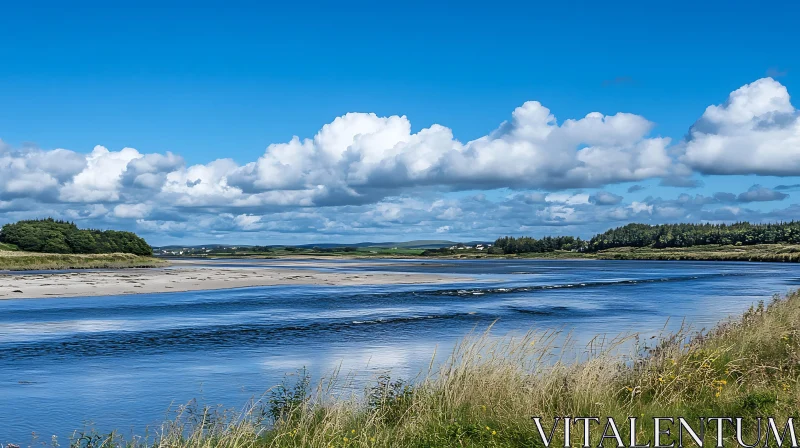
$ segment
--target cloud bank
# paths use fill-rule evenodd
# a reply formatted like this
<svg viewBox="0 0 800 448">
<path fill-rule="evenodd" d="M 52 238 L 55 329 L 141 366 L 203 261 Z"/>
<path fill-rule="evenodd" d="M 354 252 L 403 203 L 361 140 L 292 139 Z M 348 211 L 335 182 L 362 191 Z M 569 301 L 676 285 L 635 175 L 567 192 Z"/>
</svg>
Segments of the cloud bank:
<svg viewBox="0 0 800 448">
<path fill-rule="evenodd" d="M 787 89 L 772 78 L 763 78 L 733 91 L 723 104 L 709 106 L 689 130 L 686 139 L 676 142 L 653 134 L 654 124 L 644 117 L 626 112 L 607 116 L 597 112 L 561 122 L 544 105 L 532 100 L 515 109 L 493 132 L 471 141 L 460 142 L 449 128 L 435 123 L 414 133 L 407 116 L 382 117 L 369 113 L 348 113 L 325 125 L 312 137 L 269 145 L 258 159 L 241 166 L 228 158 L 187 166 L 181 156 L 167 152 L 144 154 L 133 148 L 113 150 L 98 145 L 88 154 L 65 149 L 13 148 L 0 142 L 0 207 L 6 220 L 44 214 L 95 222 L 127 223 L 147 232 L 179 235 L 191 231 L 304 233 L 315 232 L 338 234 L 424 223 L 426 233 L 468 232 L 469 218 L 476 228 L 490 210 L 493 216 L 518 216 L 507 223 L 518 231 L 538 225 L 559 226 L 648 218 L 731 219 L 749 212 L 734 205 L 785 200 L 791 184 L 772 189 L 757 184 L 742 193 L 722 192 L 703 198 L 664 200 L 651 197 L 644 201 L 626 203 L 622 194 L 646 190 L 640 183 L 656 178 L 664 185 L 697 186 L 697 175 L 800 176 L 800 113 L 792 106 Z M 514 191 L 503 198 L 451 199 L 455 191 Z M 633 182 L 615 193 L 608 187 Z M 714 205 L 714 217 L 701 210 Z"/>
</svg>

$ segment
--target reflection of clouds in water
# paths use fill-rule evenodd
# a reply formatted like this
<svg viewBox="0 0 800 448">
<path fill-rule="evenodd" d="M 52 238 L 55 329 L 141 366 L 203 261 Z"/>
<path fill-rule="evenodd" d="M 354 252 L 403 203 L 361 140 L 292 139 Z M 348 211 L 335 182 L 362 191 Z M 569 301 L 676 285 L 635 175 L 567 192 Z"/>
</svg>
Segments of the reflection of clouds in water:
<svg viewBox="0 0 800 448">
<path fill-rule="evenodd" d="M 391 370 L 393 376 L 402 377 L 416 376 L 430 361 L 437 348 L 437 343 L 433 341 L 428 341 L 421 343 L 414 343 L 361 347 L 345 347 L 334 349 L 324 354 L 325 358 L 323 362 L 324 370 L 329 372 L 339 368 L 342 374 L 347 375 L 356 374 L 370 376 L 374 374 Z"/>
<path fill-rule="evenodd" d="M 259 365 L 264 369 L 271 373 L 273 371 L 280 371 L 286 373 L 292 373 L 304 368 L 313 369 L 315 363 L 306 357 L 292 356 L 282 356 L 271 356 L 264 359 L 259 362 Z"/>
<path fill-rule="evenodd" d="M 79 320 L 58 321 L 42 322 L 30 322 L 26 321 L 6 323 L 0 324 L 0 336 L 6 341 L 10 342 L 35 340 L 37 336 L 44 338 L 48 338 L 62 336 L 66 334 L 77 333 L 91 333 L 118 330 L 121 327 L 128 325 L 131 321 L 123 320 L 112 320 L 83 319 Z"/>
</svg>

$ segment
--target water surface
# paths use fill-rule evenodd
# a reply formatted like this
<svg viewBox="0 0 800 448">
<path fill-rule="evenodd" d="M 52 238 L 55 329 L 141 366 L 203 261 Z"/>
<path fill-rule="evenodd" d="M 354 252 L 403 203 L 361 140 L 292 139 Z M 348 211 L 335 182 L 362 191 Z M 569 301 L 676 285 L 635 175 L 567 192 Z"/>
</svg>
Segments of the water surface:
<svg viewBox="0 0 800 448">
<path fill-rule="evenodd" d="M 191 400 L 237 408 L 304 366 L 317 379 L 337 368 L 354 374 L 359 385 L 386 371 L 410 379 L 427 366 L 435 350 L 444 354 L 467 333 L 497 320 L 495 333 L 523 332 L 532 328 L 566 330 L 582 343 L 599 334 L 615 335 L 624 332 L 658 333 L 669 319 L 669 328 L 676 328 L 684 319 L 696 328 L 708 327 L 729 316 L 739 314 L 756 301 L 787 292 L 800 283 L 800 265 L 768 263 L 666 262 L 649 261 L 453 260 L 435 261 L 359 260 L 355 262 L 326 263 L 324 269 L 354 271 L 427 272 L 452 275 L 453 284 L 368 286 L 364 287 L 282 286 L 108 297 L 0 300 L 0 443 L 29 443 L 33 432 L 46 442 L 54 433 L 62 438 L 90 423 L 97 429 L 142 433 L 147 426 L 161 423 L 168 407 Z M 215 263 L 268 268 L 287 264 L 280 260 L 263 263 L 226 260 Z"/>
</svg>

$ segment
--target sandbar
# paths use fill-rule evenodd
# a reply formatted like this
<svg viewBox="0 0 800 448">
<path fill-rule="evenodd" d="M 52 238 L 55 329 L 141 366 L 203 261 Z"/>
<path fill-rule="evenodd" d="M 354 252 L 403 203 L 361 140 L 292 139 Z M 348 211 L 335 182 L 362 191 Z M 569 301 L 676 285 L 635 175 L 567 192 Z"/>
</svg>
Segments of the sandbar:
<svg viewBox="0 0 800 448">
<path fill-rule="evenodd" d="M 207 266 L 191 263 L 177 263 L 178 267 L 65 272 L 59 273 L 0 274 L 0 299 L 83 297 L 228 289 L 245 287 L 291 285 L 349 286 L 393 284 L 431 284 L 470 281 L 469 277 L 457 277 L 424 273 L 380 272 L 333 272 L 312 270 L 305 262 L 306 269 L 294 269 L 290 267 L 219 267 L 207 262 Z M 325 267 L 332 267 L 331 263 L 324 263 Z"/>
</svg>

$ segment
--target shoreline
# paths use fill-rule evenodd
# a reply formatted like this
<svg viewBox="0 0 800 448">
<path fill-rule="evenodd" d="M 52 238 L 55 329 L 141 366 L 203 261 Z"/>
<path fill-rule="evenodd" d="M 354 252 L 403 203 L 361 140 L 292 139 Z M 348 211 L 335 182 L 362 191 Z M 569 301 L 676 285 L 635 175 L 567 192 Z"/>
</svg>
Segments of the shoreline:
<svg viewBox="0 0 800 448">
<path fill-rule="evenodd" d="M 317 266 L 303 264 L 304 268 L 278 267 L 196 267 L 191 263 L 172 263 L 173 267 L 184 264 L 188 267 L 168 268 L 137 268 L 79 272 L 20 274 L 12 272 L 0 274 L 0 300 L 47 298 L 90 297 L 232 289 L 248 287 L 305 285 L 334 286 L 355 286 L 401 284 L 433 284 L 474 281 L 474 278 L 431 274 L 379 272 L 327 272 L 314 270 Z"/>
</svg>

